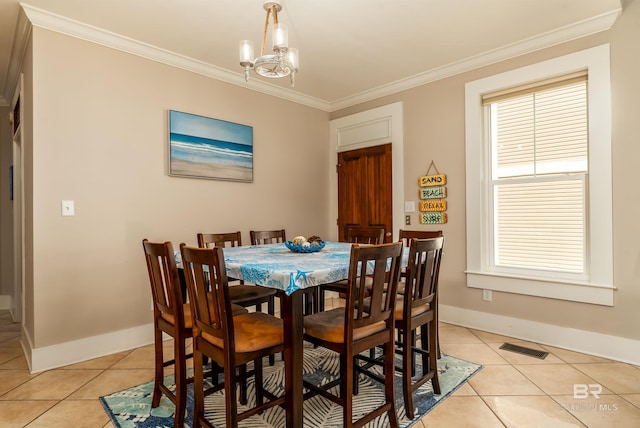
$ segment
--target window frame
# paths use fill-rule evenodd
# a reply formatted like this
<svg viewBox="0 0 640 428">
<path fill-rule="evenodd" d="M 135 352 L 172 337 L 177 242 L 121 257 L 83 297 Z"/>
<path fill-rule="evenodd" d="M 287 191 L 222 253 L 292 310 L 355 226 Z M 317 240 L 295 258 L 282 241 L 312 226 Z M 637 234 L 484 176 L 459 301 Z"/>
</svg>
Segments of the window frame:
<svg viewBox="0 0 640 428">
<path fill-rule="evenodd" d="M 468 287 L 595 304 L 613 306 L 613 274 L 611 132 L 611 97 L 609 44 L 595 47 L 470 82 L 465 85 L 466 169 L 467 283 Z M 588 275 L 582 279 L 573 279 L 560 275 L 535 275 L 527 273 L 505 272 L 492 266 L 492 218 L 490 214 L 492 198 L 489 193 L 491 176 L 490 137 L 489 118 L 482 103 L 482 95 L 511 87 L 543 80 L 585 69 L 588 73 L 589 174 L 587 178 L 586 251 Z"/>
</svg>

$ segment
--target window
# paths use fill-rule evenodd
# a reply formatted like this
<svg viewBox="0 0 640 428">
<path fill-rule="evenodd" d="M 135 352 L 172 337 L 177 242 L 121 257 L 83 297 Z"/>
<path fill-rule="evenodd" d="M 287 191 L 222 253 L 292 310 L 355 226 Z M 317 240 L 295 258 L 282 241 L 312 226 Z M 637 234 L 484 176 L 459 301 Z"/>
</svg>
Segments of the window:
<svg viewBox="0 0 640 428">
<path fill-rule="evenodd" d="M 472 287 L 607 305 L 613 305 L 612 257 L 609 51 L 605 45 L 466 84 L 467 216 L 467 285 Z"/>
</svg>

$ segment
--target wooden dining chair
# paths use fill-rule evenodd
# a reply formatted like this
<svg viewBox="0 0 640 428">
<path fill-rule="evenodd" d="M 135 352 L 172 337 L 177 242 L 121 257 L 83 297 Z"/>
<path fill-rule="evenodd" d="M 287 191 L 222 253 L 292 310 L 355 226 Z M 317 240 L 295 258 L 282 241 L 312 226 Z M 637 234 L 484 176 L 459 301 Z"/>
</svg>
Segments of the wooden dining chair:
<svg viewBox="0 0 640 428">
<path fill-rule="evenodd" d="M 345 234 L 346 242 L 364 244 L 373 244 L 375 245 L 384 243 L 385 231 L 384 227 L 351 227 L 347 228 Z M 339 293 L 340 296 L 343 297 L 347 286 L 347 280 L 342 280 L 331 283 L 323 284 L 318 287 L 318 292 L 319 310 L 324 311 L 325 295 L 325 291 L 331 291 Z"/>
<path fill-rule="evenodd" d="M 444 237 L 439 237 L 428 239 L 413 239 L 410 248 L 404 294 L 398 297 L 400 304 L 395 314 L 395 326 L 398 333 L 398 352 L 402 354 L 402 365 L 403 393 L 407 418 L 414 418 L 413 395 L 416 390 L 426 382 L 430 380 L 435 394 L 440 394 L 440 387 L 438 378 L 437 359 L 438 346 L 437 342 L 438 320 L 436 314 L 438 286 L 438 279 L 442 256 Z M 414 359 L 416 355 L 421 355 L 421 376 L 416 379 Z M 420 347 L 416 346 L 415 331 L 420 328 Z"/>
<path fill-rule="evenodd" d="M 276 290 L 274 289 L 252 285 L 245 285 L 243 280 L 240 283 L 229 287 L 229 294 L 232 302 L 243 307 L 255 307 L 256 311 L 262 312 L 262 304 L 267 303 L 267 313 L 274 316 L 275 310 L 275 301 Z M 220 233 L 197 233 L 198 246 L 201 248 L 209 248 L 213 246 L 226 247 L 236 247 L 242 245 L 241 232 Z"/>
<path fill-rule="evenodd" d="M 171 242 L 153 242 L 143 239 L 143 246 L 153 299 L 153 312 L 155 363 L 154 388 L 152 399 L 152 408 L 158 407 L 161 398 L 161 394 L 165 394 L 175 405 L 174 427 L 183 428 L 187 401 L 187 383 L 193 381 L 192 377 L 188 378 L 186 374 L 186 361 L 192 354 L 186 355 L 186 340 L 192 337 L 193 320 L 190 306 L 183 301 L 173 248 Z M 163 350 L 163 332 L 173 338 L 174 346 L 173 358 L 165 361 Z M 164 368 L 174 364 L 175 384 L 175 393 L 164 382 Z"/>
<path fill-rule="evenodd" d="M 304 399 L 319 395 L 343 407 L 343 427 L 361 427 L 386 412 L 391 427 L 398 427 L 394 396 L 394 315 L 397 285 L 402 257 L 402 243 L 393 243 L 370 246 L 353 245 L 351 251 L 346 293 L 346 304 L 344 308 L 338 308 L 304 317 L 304 339 L 317 346 L 322 346 L 340 354 L 340 376 L 333 381 L 320 385 L 315 382 L 303 381 L 304 386 L 309 390 Z M 384 384 L 384 403 L 356 421 L 352 421 L 354 382 L 356 378 L 356 367 L 354 357 L 362 352 L 382 345 L 386 356 L 384 377 L 372 376 L 372 378 Z M 370 279 L 373 286 L 369 295 L 365 291 L 365 285 Z M 370 303 L 369 311 L 363 311 L 366 298 Z M 331 393 L 331 389 L 339 385 L 338 395 Z"/>
<path fill-rule="evenodd" d="M 286 242 L 286 232 L 284 228 L 279 230 L 250 230 L 251 245 L 259 245 L 281 243 Z M 317 290 L 314 288 L 311 288 L 303 290 L 303 305 L 304 307 L 303 311 L 305 314 L 312 313 L 317 311 Z M 281 292 L 277 294 L 280 296 Z"/>
<path fill-rule="evenodd" d="M 427 381 L 431 381 L 434 393 L 441 394 L 437 368 L 437 320 L 435 316 L 435 307 L 438 288 L 438 277 L 441 261 L 444 237 L 426 239 L 413 238 L 409 251 L 405 289 L 405 293 L 397 296 L 395 314 L 395 327 L 397 332 L 396 353 L 402 355 L 402 365 L 395 368 L 402 375 L 403 395 L 406 414 L 409 419 L 414 418 L 413 393 Z M 366 373 L 374 365 L 383 365 L 387 363 L 385 354 L 377 357 L 358 355 L 356 359 L 365 363 L 358 368 Z M 415 361 L 418 354 L 421 358 L 421 368 L 418 376 Z M 416 345 L 416 332 L 420 328 L 420 346 Z M 364 310 L 370 310 L 371 302 L 365 301 Z"/>
<path fill-rule="evenodd" d="M 403 242 L 403 246 L 406 248 L 410 248 L 413 239 L 427 239 L 444 236 L 443 231 L 441 230 L 430 231 L 424 230 L 409 230 L 399 229 L 399 240 Z"/>
<path fill-rule="evenodd" d="M 365 244 L 381 244 L 384 242 L 385 234 L 385 228 L 383 227 L 371 226 L 363 227 L 350 227 L 346 228 L 345 235 L 346 242 Z"/>
<path fill-rule="evenodd" d="M 267 313 L 273 316 L 275 313 L 275 302 L 276 290 L 258 286 L 245 284 L 243 280 L 238 280 L 240 283 L 229 287 L 229 295 L 233 304 L 247 308 L 254 307 L 257 312 L 262 312 L 262 307 L 265 302 L 267 305 Z M 236 232 L 218 233 L 197 233 L 197 239 L 199 248 L 210 248 L 216 246 L 224 248 L 242 246 L 241 231 Z M 241 386 L 241 404 L 245 404 L 247 399 L 247 388 L 246 381 L 242 381 Z M 270 355 L 269 360 L 270 365 L 275 365 L 275 358 Z M 240 367 L 241 374 L 246 371 L 246 367 Z M 235 279 L 229 278 L 230 281 L 236 281 Z"/>
<path fill-rule="evenodd" d="M 430 231 L 422 230 L 405 230 L 401 229 L 399 232 L 399 240 L 402 241 L 405 248 L 410 248 L 413 239 L 427 239 L 444 236 L 443 231 L 441 230 Z M 398 294 L 404 294 L 404 283 L 403 281 L 406 276 L 406 271 L 404 268 L 401 272 L 401 281 L 398 288 Z M 437 299 L 433 306 L 434 306 L 436 323 L 439 323 L 438 310 L 438 303 Z M 441 354 L 439 341 L 439 337 L 436 337 L 438 359 L 441 359 Z"/>
<path fill-rule="evenodd" d="M 286 241 L 286 233 L 284 229 L 278 230 L 251 230 L 250 235 L 251 245 L 260 245 L 267 244 L 282 243 Z"/>
<path fill-rule="evenodd" d="M 271 315 L 259 312 L 254 312 L 233 316 L 223 251 L 221 247 L 205 248 L 189 247 L 181 243 L 180 248 L 189 298 L 194 320 L 193 346 L 194 362 L 194 404 L 193 427 L 214 427 L 206 418 L 204 412 L 204 397 L 224 388 L 226 413 L 226 427 L 238 427 L 238 422 L 278 405 L 285 404 L 285 396 L 276 397 L 264 388 L 263 381 L 262 358 L 284 350 L 284 333 L 282 320 Z M 255 406 L 239 411 L 236 387 L 238 380 L 237 369 L 252 361 L 255 369 L 245 374 L 255 378 Z M 205 390 L 203 366 L 203 360 L 205 356 L 224 368 L 224 384 L 214 386 Z"/>
</svg>

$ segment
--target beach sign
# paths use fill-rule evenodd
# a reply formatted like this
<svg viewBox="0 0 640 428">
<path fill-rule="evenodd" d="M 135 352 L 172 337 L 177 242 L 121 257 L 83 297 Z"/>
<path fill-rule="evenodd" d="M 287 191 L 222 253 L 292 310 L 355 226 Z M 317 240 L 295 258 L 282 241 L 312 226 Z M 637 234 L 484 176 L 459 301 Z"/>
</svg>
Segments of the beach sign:
<svg viewBox="0 0 640 428">
<path fill-rule="evenodd" d="M 419 197 L 421 200 L 428 199 L 441 199 L 446 198 L 447 194 L 445 186 L 440 186 L 436 187 L 421 187 L 419 190 Z"/>
</svg>

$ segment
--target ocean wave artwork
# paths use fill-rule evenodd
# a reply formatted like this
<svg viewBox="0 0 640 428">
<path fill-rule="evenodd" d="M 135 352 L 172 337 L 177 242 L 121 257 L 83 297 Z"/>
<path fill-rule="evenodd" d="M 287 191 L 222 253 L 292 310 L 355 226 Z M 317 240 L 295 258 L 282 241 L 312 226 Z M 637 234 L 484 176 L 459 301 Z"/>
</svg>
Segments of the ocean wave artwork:
<svg viewBox="0 0 640 428">
<path fill-rule="evenodd" d="M 178 176 L 240 181 L 253 181 L 253 128 L 249 126 L 177 111 L 169 110 L 170 175 Z"/>
</svg>

